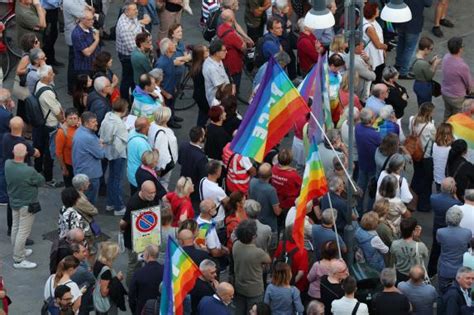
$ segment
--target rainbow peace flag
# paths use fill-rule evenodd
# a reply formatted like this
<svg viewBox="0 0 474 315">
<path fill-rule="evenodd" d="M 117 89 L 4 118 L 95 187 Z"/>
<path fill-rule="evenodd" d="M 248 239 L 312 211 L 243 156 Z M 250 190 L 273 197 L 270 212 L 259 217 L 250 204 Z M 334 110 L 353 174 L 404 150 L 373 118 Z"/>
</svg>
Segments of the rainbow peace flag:
<svg viewBox="0 0 474 315">
<path fill-rule="evenodd" d="M 262 162 L 265 156 L 289 131 L 294 126 L 294 122 L 299 115 L 305 115 L 309 113 L 309 109 L 305 102 L 284 71 L 274 59 L 270 58 L 264 75 L 255 95 L 231 144 L 231 150 L 244 156 L 250 157 L 258 162 Z"/>
<path fill-rule="evenodd" d="M 164 270 L 162 290 L 161 292 L 160 313 L 162 315 L 183 315 L 183 303 L 189 291 L 194 287 L 196 279 L 198 278 L 201 273 L 198 267 L 194 262 L 174 240 L 170 236 L 168 239 Z"/>
<path fill-rule="evenodd" d="M 296 244 L 299 248 L 303 248 L 304 244 L 304 222 L 306 214 L 306 206 L 308 202 L 317 197 L 324 195 L 328 190 L 327 183 L 322 163 L 320 159 L 316 140 L 314 136 L 311 136 L 308 156 L 306 161 L 302 185 L 298 199 L 298 204 L 296 210 L 296 215 L 293 230 L 293 238 Z"/>
<path fill-rule="evenodd" d="M 463 113 L 459 113 L 452 116 L 446 121 L 451 124 L 453 128 L 453 133 L 456 139 L 462 139 L 466 141 L 469 149 L 474 150 L 474 119 L 467 115 Z"/>
<path fill-rule="evenodd" d="M 214 226 L 213 224 L 207 223 L 203 223 L 198 226 L 198 233 L 196 237 L 195 242 L 198 245 L 206 245 L 206 238 L 209 233 Z"/>
</svg>

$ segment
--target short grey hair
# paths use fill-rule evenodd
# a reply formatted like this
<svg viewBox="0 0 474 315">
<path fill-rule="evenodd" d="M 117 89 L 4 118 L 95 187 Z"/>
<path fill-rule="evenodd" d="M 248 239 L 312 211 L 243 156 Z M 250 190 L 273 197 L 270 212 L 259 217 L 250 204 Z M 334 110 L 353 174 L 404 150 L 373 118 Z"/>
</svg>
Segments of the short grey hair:
<svg viewBox="0 0 474 315">
<path fill-rule="evenodd" d="M 172 40 L 168 38 L 165 38 L 161 40 L 159 45 L 160 49 L 160 53 L 163 55 L 166 55 L 167 51 L 168 51 L 169 47 L 172 43 Z"/>
<path fill-rule="evenodd" d="M 306 312 L 307 315 L 319 315 L 324 313 L 325 312 L 325 308 L 324 304 L 316 300 L 313 300 L 308 304 Z"/>
<path fill-rule="evenodd" d="M 43 50 L 40 48 L 34 48 L 30 50 L 29 55 L 29 59 L 31 64 L 35 64 L 35 63 L 39 58 L 40 60 L 41 55 L 45 55 Z"/>
<path fill-rule="evenodd" d="M 163 75 L 163 70 L 159 68 L 153 68 L 148 74 L 155 79 L 155 80 L 160 82 L 163 81 L 164 73 Z"/>
<path fill-rule="evenodd" d="M 202 271 L 212 268 L 216 268 L 216 263 L 213 261 L 209 259 L 204 259 L 199 265 L 199 269 Z"/>
<path fill-rule="evenodd" d="M 288 5 L 288 0 L 276 0 L 275 2 L 275 6 L 278 10 L 282 10 L 288 6 L 289 4 Z"/>
<path fill-rule="evenodd" d="M 125 1 L 125 2 L 122 7 L 122 11 L 124 12 L 128 11 L 129 7 L 132 5 L 138 5 L 132 0 L 129 0 Z"/>
<path fill-rule="evenodd" d="M 382 285 L 387 288 L 395 286 L 397 280 L 395 268 L 385 268 L 381 271 L 380 276 L 380 280 Z"/>
<path fill-rule="evenodd" d="M 282 50 L 275 54 L 274 53 L 274 58 L 277 63 L 283 68 L 287 66 L 291 61 L 291 56 L 290 58 L 289 54 Z"/>
<path fill-rule="evenodd" d="M 474 189 L 466 189 L 465 191 L 464 198 L 465 200 L 474 201 Z"/>
<path fill-rule="evenodd" d="M 250 219 L 257 219 L 257 218 L 261 211 L 261 207 L 260 203 L 255 200 L 251 199 L 247 199 L 244 204 L 244 209 Z"/>
<path fill-rule="evenodd" d="M 382 76 L 385 81 L 389 81 L 391 79 L 395 78 L 399 73 L 397 69 L 393 66 L 385 66 L 382 73 Z"/>
<path fill-rule="evenodd" d="M 322 212 L 321 219 L 322 223 L 326 225 L 330 225 L 335 224 L 337 217 L 337 210 L 333 208 L 327 208 Z"/>
<path fill-rule="evenodd" d="M 42 66 L 38 69 L 38 75 L 40 80 L 48 76 L 51 71 L 53 71 L 53 69 L 50 65 L 46 65 L 46 64 Z"/>
<path fill-rule="evenodd" d="M 339 188 L 341 184 L 344 184 L 343 180 L 338 176 L 332 176 L 331 178 L 330 176 L 328 187 L 329 185 L 329 190 L 332 192 L 334 192 Z"/>
<path fill-rule="evenodd" d="M 110 80 L 106 77 L 104 76 L 98 76 L 94 81 L 94 89 L 98 92 L 102 92 L 105 87 L 109 84 L 110 84 Z"/>
<path fill-rule="evenodd" d="M 395 173 L 401 169 L 405 164 L 405 158 L 402 154 L 398 153 L 394 153 L 390 158 L 388 162 L 385 170 L 390 174 Z"/>
<path fill-rule="evenodd" d="M 367 108 L 363 108 L 360 113 L 360 117 L 361 123 L 365 125 L 370 124 L 374 115 L 373 111 L 371 109 Z"/>
<path fill-rule="evenodd" d="M 392 105 L 386 105 L 382 107 L 379 112 L 379 117 L 385 120 L 389 119 L 392 114 L 393 112 L 394 114 L 394 110 Z"/>
<path fill-rule="evenodd" d="M 459 226 L 460 223 L 463 217 L 463 213 L 461 209 L 457 206 L 452 206 L 454 207 L 449 208 L 447 212 L 446 213 L 446 224 L 449 226 L 455 226 L 453 227 Z"/>
<path fill-rule="evenodd" d="M 373 96 L 379 98 L 381 95 L 384 89 L 388 88 L 387 87 L 386 85 L 382 83 L 378 83 L 378 84 L 373 85 L 371 93 Z"/>
<path fill-rule="evenodd" d="M 298 30 L 301 32 L 305 31 L 306 27 L 307 28 L 304 22 L 304 18 L 305 17 L 301 18 L 297 21 Z"/>
<path fill-rule="evenodd" d="M 463 266 L 464 267 L 460 267 L 457 271 L 456 275 L 456 279 L 460 278 L 462 274 L 470 273 L 474 270 L 469 267 Z"/>
<path fill-rule="evenodd" d="M 83 174 L 78 174 L 74 176 L 72 180 L 72 185 L 75 189 L 79 191 L 83 191 L 87 185 L 88 184 L 90 183 L 89 177 L 87 175 Z"/>
<path fill-rule="evenodd" d="M 162 126 L 166 124 L 170 119 L 172 115 L 171 109 L 169 107 L 165 106 L 161 106 L 157 108 L 154 114 L 154 120 L 156 124 Z"/>
</svg>

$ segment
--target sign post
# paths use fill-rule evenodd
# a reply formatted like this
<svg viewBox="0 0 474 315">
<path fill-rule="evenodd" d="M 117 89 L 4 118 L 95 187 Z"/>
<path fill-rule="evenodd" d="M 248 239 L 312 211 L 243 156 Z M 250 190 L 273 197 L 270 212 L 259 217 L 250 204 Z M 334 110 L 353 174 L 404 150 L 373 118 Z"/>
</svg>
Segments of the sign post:
<svg viewBox="0 0 474 315">
<path fill-rule="evenodd" d="M 138 253 L 142 253 L 148 245 L 153 244 L 159 246 L 161 242 L 161 223 L 160 206 L 155 206 L 157 207 L 146 208 L 134 211 L 131 212 L 132 224 L 132 238 L 133 248 L 134 252 Z"/>
</svg>

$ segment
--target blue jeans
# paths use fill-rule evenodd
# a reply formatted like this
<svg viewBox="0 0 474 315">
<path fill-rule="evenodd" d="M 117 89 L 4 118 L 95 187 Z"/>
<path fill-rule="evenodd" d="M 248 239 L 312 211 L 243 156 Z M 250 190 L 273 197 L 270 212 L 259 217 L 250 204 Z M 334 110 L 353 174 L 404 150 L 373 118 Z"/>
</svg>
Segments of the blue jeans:
<svg viewBox="0 0 474 315">
<path fill-rule="evenodd" d="M 357 183 L 364 193 L 362 197 L 359 199 L 358 206 L 359 213 L 365 213 L 364 204 L 365 196 L 367 196 L 368 200 L 367 210 L 368 209 L 372 210 L 372 206 L 374 202 L 374 199 L 370 198 L 370 196 L 368 196 L 367 189 L 370 179 L 374 177 L 375 175 L 375 171 L 369 171 L 371 172 L 364 171 L 359 168 L 359 171 Z"/>
<path fill-rule="evenodd" d="M 432 100 L 432 84 L 431 82 L 421 81 L 415 80 L 414 84 L 413 89 L 417 97 L 418 106 L 426 102 L 431 102 Z"/>
<path fill-rule="evenodd" d="M 90 184 L 89 188 L 85 193 L 85 194 L 89 201 L 93 204 L 95 204 L 97 197 L 100 185 L 100 177 L 98 178 L 89 178 Z"/>
<path fill-rule="evenodd" d="M 414 56 L 420 36 L 420 33 L 414 34 L 402 32 L 398 32 L 398 42 L 396 52 L 396 63 L 400 68 L 400 75 L 407 75 L 411 67 Z"/>
<path fill-rule="evenodd" d="M 114 206 L 115 211 L 120 211 L 124 207 L 124 203 L 122 197 L 123 192 L 122 189 L 122 179 L 125 167 L 126 160 L 123 158 L 117 158 L 119 159 L 109 160 L 109 174 L 107 184 L 107 206 Z"/>
</svg>

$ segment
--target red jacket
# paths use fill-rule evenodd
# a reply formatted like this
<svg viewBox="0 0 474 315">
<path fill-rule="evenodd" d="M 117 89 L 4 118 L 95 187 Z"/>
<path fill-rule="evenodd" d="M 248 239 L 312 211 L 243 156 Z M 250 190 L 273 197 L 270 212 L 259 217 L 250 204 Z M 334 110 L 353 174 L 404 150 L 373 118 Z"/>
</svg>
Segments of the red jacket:
<svg viewBox="0 0 474 315">
<path fill-rule="evenodd" d="M 236 31 L 232 26 L 227 23 L 223 23 L 218 27 L 217 31 L 217 35 L 223 42 L 227 50 L 227 53 L 223 63 L 227 71 L 230 76 L 241 73 L 243 68 L 243 56 L 242 47 L 244 43 Z"/>
<path fill-rule="evenodd" d="M 305 73 L 309 72 L 312 66 L 317 62 L 319 55 L 315 47 L 317 40 L 313 33 L 308 34 L 301 32 L 297 42 L 297 50 L 299 63 L 301 71 Z"/>
</svg>

